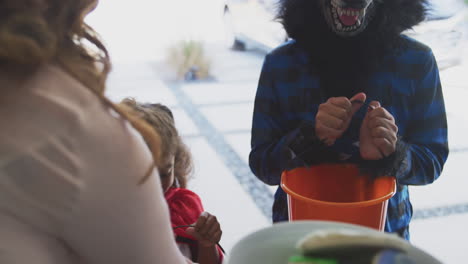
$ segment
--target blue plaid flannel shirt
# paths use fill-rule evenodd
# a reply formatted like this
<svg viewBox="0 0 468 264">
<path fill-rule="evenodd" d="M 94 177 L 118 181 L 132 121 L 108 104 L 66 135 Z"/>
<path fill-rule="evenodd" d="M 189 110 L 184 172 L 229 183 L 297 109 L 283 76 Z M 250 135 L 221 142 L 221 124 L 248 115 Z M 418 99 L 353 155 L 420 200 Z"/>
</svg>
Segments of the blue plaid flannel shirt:
<svg viewBox="0 0 468 264">
<path fill-rule="evenodd" d="M 448 155 L 447 126 L 445 108 L 437 64 L 430 48 L 406 36 L 402 36 L 407 44 L 405 49 L 397 56 L 386 58 L 383 65 L 369 80 L 369 86 L 374 88 L 367 92 L 367 102 L 377 100 L 394 116 L 399 130 L 398 135 L 406 148 L 405 165 L 395 176 L 397 180 L 397 194 L 389 200 L 385 231 L 396 233 L 409 240 L 409 225 L 413 211 L 408 191 L 408 185 L 423 185 L 430 184 L 438 178 Z M 327 100 L 320 89 L 318 78 L 305 69 L 308 62 L 307 56 L 294 40 L 284 44 L 267 55 L 264 62 L 258 85 L 253 116 L 251 146 L 249 164 L 253 172 L 260 180 L 269 185 L 279 185 L 282 171 L 305 165 L 299 157 L 294 157 L 289 150 L 289 146 L 293 140 L 298 140 L 300 124 L 305 121 L 313 123 L 320 104 Z M 367 110 L 363 107 L 354 115 L 352 124 L 346 133 L 332 148 L 336 151 L 351 156 L 351 161 L 360 160 L 359 150 L 355 143 L 359 139 L 358 130 Z M 286 193 L 278 186 L 273 207 L 273 222 L 288 221 Z"/>
</svg>

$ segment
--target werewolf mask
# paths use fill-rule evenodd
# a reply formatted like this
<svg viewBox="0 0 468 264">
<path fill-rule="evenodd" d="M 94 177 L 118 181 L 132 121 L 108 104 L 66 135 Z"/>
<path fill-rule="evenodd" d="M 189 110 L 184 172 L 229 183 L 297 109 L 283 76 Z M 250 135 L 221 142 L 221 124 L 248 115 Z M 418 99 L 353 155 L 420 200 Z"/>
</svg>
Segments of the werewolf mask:
<svg viewBox="0 0 468 264">
<path fill-rule="evenodd" d="M 319 3 L 327 23 L 332 30 L 337 34 L 344 37 L 357 35 L 364 30 L 371 19 L 375 11 L 375 5 L 374 0 L 320 0 Z"/>
<path fill-rule="evenodd" d="M 351 96 L 360 91 L 366 92 L 367 86 L 367 81 L 370 75 L 378 69 L 385 58 L 399 52 L 405 43 L 401 37 L 401 33 L 424 20 L 425 14 L 426 0 L 280 0 L 278 18 L 291 38 L 308 54 L 310 65 L 309 70 L 317 73 L 326 96 Z"/>
</svg>

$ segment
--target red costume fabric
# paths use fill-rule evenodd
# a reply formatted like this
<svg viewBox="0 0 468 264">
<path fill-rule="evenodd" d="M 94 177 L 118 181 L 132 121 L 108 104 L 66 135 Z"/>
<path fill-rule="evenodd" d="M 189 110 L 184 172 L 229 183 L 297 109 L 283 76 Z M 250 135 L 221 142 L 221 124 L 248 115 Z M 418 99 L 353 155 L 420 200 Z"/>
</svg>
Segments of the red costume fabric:
<svg viewBox="0 0 468 264">
<path fill-rule="evenodd" d="M 177 228 L 175 227 L 190 225 L 194 224 L 198 219 L 200 215 L 204 210 L 200 197 L 190 190 L 182 188 L 171 188 L 165 192 L 165 197 L 169 208 L 172 227 L 176 236 L 177 243 L 188 244 L 192 252 L 192 256 L 196 257 L 198 245 L 198 243 L 195 237 L 189 235 L 185 232 L 188 227 Z M 224 256 L 219 246 L 217 246 L 221 264 Z M 197 259 L 192 259 L 192 261 L 197 261 Z"/>
</svg>

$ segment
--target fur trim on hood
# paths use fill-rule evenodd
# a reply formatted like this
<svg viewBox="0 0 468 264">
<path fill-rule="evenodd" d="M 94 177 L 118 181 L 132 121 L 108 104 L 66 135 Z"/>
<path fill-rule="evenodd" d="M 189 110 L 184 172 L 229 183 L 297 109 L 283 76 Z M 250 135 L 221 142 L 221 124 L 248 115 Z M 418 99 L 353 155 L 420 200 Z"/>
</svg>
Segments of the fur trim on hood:
<svg viewBox="0 0 468 264">
<path fill-rule="evenodd" d="M 427 0 L 374 0 L 375 8 L 371 20 L 364 31 L 352 37 L 342 37 L 333 32 L 326 21 L 319 1 L 331 1 L 329 0 L 280 0 L 279 5 L 278 19 L 283 25 L 288 35 L 298 43 L 309 55 L 310 66 L 309 70 L 317 72 L 327 96 L 351 96 L 358 92 L 365 92 L 368 78 L 380 65 L 387 56 L 398 52 L 405 42 L 401 36 L 402 32 L 413 27 L 425 19 Z"/>
</svg>

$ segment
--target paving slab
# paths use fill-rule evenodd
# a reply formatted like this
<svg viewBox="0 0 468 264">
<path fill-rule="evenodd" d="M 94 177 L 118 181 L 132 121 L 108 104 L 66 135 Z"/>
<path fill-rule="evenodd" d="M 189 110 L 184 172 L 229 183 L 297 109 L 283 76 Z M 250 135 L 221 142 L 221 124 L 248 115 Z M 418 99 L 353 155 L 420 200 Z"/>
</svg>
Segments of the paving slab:
<svg viewBox="0 0 468 264">
<path fill-rule="evenodd" d="M 253 104 L 232 104 L 234 105 L 225 104 L 225 105 L 213 107 L 202 107 L 200 110 L 205 116 L 213 125 L 217 130 L 221 132 L 238 131 L 250 131 L 252 123 L 253 108 Z"/>
<path fill-rule="evenodd" d="M 468 241 L 468 230 L 466 226 L 468 222 L 468 214 L 461 215 L 456 215 L 440 218 L 434 218 L 422 221 L 414 221 L 410 229 L 412 243 L 416 246 L 433 255 L 444 263 L 448 264 L 467 263 L 468 255 L 467 249 Z"/>
<path fill-rule="evenodd" d="M 248 234 L 254 231 L 269 225 L 270 221 L 264 216 L 250 197 L 239 184 L 239 183 L 230 171 L 205 139 L 198 138 L 196 139 L 186 139 L 185 141 L 192 151 L 195 163 L 195 177 L 189 184 L 189 188 L 195 192 L 201 197 L 206 211 L 216 215 L 220 222 L 223 232 L 222 246 L 229 251 L 236 242 Z"/>
<path fill-rule="evenodd" d="M 217 81 L 215 82 L 202 82 L 183 86 L 182 88 L 187 95 L 190 96 L 195 104 L 203 106 L 208 105 L 221 105 L 230 104 L 249 103 L 249 102 L 253 103 L 256 92 L 256 86 L 251 83 L 253 82 L 236 82 L 226 83 Z"/>
</svg>

